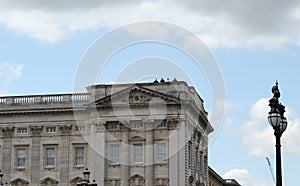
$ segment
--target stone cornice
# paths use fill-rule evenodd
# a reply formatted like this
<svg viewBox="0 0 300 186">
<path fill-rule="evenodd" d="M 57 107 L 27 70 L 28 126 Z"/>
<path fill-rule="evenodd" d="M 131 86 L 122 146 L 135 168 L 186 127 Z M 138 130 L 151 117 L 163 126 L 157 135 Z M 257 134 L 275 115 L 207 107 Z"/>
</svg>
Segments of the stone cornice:
<svg viewBox="0 0 300 186">
<path fill-rule="evenodd" d="M 1 109 L 0 111 L 0 115 L 20 115 L 37 114 L 55 114 L 59 113 L 62 114 L 66 113 L 83 112 L 87 112 L 86 107 L 78 108 L 68 107 L 70 108 L 61 107 L 63 108 L 59 108 L 55 107 L 57 108 L 18 108 L 10 109 L 10 108 L 3 110 L 5 109 Z"/>
</svg>

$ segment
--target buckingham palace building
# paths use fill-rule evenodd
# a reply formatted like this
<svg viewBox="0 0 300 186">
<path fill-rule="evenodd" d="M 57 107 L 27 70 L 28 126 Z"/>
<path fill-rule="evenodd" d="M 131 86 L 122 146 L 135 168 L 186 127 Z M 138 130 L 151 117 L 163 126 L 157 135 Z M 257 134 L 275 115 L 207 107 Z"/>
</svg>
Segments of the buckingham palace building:
<svg viewBox="0 0 300 186">
<path fill-rule="evenodd" d="M 14 96 L 0 97 L 0 170 L 3 175 L 2 181 L 14 186 L 74 186 L 84 179 L 82 173 L 87 168 L 91 172 L 90 178 L 95 180 L 99 186 L 208 186 L 208 134 L 214 130 L 209 122 L 203 105 L 203 101 L 194 88 L 183 81 L 166 81 L 162 80 L 146 83 L 103 84 L 87 86 L 85 93 Z"/>
</svg>

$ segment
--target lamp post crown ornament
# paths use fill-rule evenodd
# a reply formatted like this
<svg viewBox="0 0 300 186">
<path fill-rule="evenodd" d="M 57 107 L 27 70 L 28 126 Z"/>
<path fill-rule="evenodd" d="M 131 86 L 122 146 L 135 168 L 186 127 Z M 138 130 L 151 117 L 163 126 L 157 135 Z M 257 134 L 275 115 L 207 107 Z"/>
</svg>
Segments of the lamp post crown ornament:
<svg viewBox="0 0 300 186">
<path fill-rule="evenodd" d="M 280 92 L 278 87 L 278 83 L 276 80 L 276 83 L 272 88 L 273 97 L 269 100 L 269 105 L 271 109 L 269 113 L 268 119 L 270 124 L 274 129 L 275 135 L 281 136 L 284 131 L 286 130 L 287 124 L 286 118 L 284 116 L 285 110 L 285 106 L 280 103 L 279 102 Z"/>
<path fill-rule="evenodd" d="M 277 100 L 280 96 L 280 92 L 278 86 L 278 81 L 276 81 L 276 83 L 272 88 L 272 93 L 274 94 L 274 98 L 277 98 Z"/>
</svg>

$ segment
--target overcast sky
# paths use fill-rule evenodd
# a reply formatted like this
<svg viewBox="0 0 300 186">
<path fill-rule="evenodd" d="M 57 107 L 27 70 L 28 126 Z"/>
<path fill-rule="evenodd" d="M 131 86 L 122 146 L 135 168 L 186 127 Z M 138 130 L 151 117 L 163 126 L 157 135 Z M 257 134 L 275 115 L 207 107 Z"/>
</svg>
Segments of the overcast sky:
<svg viewBox="0 0 300 186">
<path fill-rule="evenodd" d="M 17 33 L 38 39 L 47 42 L 57 42 L 68 39 L 77 32 L 102 28 L 112 28 L 129 23 L 147 20 L 157 20 L 175 23 L 192 31 L 200 37 L 211 47 L 250 47 L 275 48 L 289 44 L 299 44 L 299 28 L 300 10 L 299 1 L 293 0 L 288 1 L 272 0 L 257 0 L 247 1 L 231 0 L 227 1 L 217 0 L 206 1 L 202 0 L 191 0 L 187 1 L 171 0 L 160 1 L 158 0 L 133 0 L 129 1 L 117 0 L 112 1 L 106 0 L 97 1 L 93 0 L 79 1 L 81 0 L 66 0 L 62 1 L 56 0 L 41 1 L 33 0 L 23 1 L 5 0 L 1 0 L 0 15 L 0 23 L 5 27 Z"/>
<path fill-rule="evenodd" d="M 0 95 L 13 95 L 72 92 L 74 80 L 82 59 L 88 49 L 98 39 L 118 28 L 126 25 L 143 21 L 150 21 L 167 22 L 189 31 L 197 36 L 210 50 L 219 66 L 225 85 L 226 95 L 221 102 L 226 105 L 226 111 L 222 122 L 215 126 L 216 130 L 209 147 L 209 164 L 221 175 L 228 178 L 235 178 L 244 186 L 269 186 L 273 184 L 272 178 L 265 158 L 269 157 L 274 169 L 275 165 L 273 131 L 268 125 L 266 118 L 268 110 L 268 100 L 272 95 L 270 90 L 277 79 L 283 96 L 281 100 L 287 107 L 287 115 L 289 126 L 282 139 L 283 161 L 283 173 L 285 185 L 298 185 L 297 174 L 300 170 L 300 148 L 296 148 L 300 143 L 300 120 L 298 108 L 300 108 L 299 91 L 299 73 L 300 65 L 299 61 L 300 29 L 300 2 L 293 0 L 286 1 L 274 0 L 254 0 L 250 1 L 232 0 L 223 1 L 219 0 L 190 0 L 186 1 L 172 0 L 133 0 L 129 1 L 117 0 L 87 0 L 83 1 L 75 0 L 47 0 L 43 1 L 33 0 L 22 1 L 10 0 L 0 0 Z M 213 115 L 214 100 L 210 77 L 188 65 L 181 65 L 185 62 L 189 63 L 189 59 L 178 51 L 166 46 L 146 43 L 129 47 L 116 55 L 107 66 L 104 79 L 99 78 L 96 83 L 105 83 L 114 82 L 119 74 L 126 72 L 125 67 L 143 70 L 142 63 L 137 59 L 155 57 L 155 64 L 159 66 L 158 56 L 178 66 L 177 73 L 180 80 L 188 76 L 204 100 L 209 116 Z M 152 28 L 145 27 L 137 31 L 146 35 L 152 35 Z M 162 40 L 174 32 L 161 30 L 160 35 Z M 162 75 L 159 71 L 153 73 L 153 77 Z M 167 68 L 163 65 L 160 69 L 166 69 L 167 75 Z M 189 44 L 193 48 L 194 40 Z M 181 75 L 180 70 L 188 75 Z M 118 64 L 114 61 L 123 61 Z"/>
</svg>

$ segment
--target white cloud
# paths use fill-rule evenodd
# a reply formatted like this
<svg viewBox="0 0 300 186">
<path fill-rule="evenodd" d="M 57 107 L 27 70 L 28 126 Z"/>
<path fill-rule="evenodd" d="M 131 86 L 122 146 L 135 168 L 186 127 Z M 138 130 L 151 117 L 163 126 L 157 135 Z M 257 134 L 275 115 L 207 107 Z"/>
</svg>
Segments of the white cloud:
<svg viewBox="0 0 300 186">
<path fill-rule="evenodd" d="M 252 107 L 249 114 L 251 116 L 250 120 L 243 123 L 242 126 L 238 129 L 238 133 L 242 139 L 242 143 L 243 147 L 249 154 L 254 156 L 271 157 L 274 155 L 275 138 L 273 134 L 274 132 L 272 128 L 268 123 L 266 118 L 269 110 L 268 103 L 268 99 L 262 98 L 257 101 Z M 292 117 L 287 121 L 289 122 L 287 130 L 283 133 L 282 140 L 283 147 L 282 148 L 282 153 L 293 156 L 300 157 L 300 148 L 295 148 L 300 142 L 300 137 L 298 133 L 300 130 L 300 119 L 293 119 L 296 115 L 293 109 L 287 108 L 285 116 Z"/>
<path fill-rule="evenodd" d="M 163 1 L 135 0 L 130 1 L 116 0 L 112 1 L 108 0 L 97 1 L 89 0 L 39 1 L 32 0 L 24 1 L 2 0 L 0 6 L 0 24 L 19 33 L 48 42 L 58 42 L 80 31 L 98 29 L 102 27 L 106 27 L 111 28 L 134 22 L 147 20 L 162 21 L 173 23 L 186 28 L 195 33 L 211 47 L 253 47 L 276 48 L 284 45 L 288 43 L 300 44 L 300 35 L 298 31 L 300 27 L 300 9 L 299 2 L 295 0 L 285 1 L 260 0 L 246 1 L 236 1 L 232 0 L 228 1 L 214 0 L 209 1 L 201 0 L 192 0 L 188 1 L 170 0 Z"/>
<path fill-rule="evenodd" d="M 22 64 L 18 64 L 14 63 L 2 62 L 4 63 L 0 63 L 0 77 L 4 78 L 1 80 L 5 80 L 6 83 L 10 82 L 10 81 L 21 77 L 24 65 Z"/>
<path fill-rule="evenodd" d="M 245 169 L 234 169 L 225 173 L 223 176 L 224 179 L 234 179 L 238 181 L 239 183 L 240 184 L 244 186 L 267 186 L 274 185 L 274 183 L 270 180 L 264 180 L 256 178 L 250 175 L 250 173 Z"/>
</svg>

